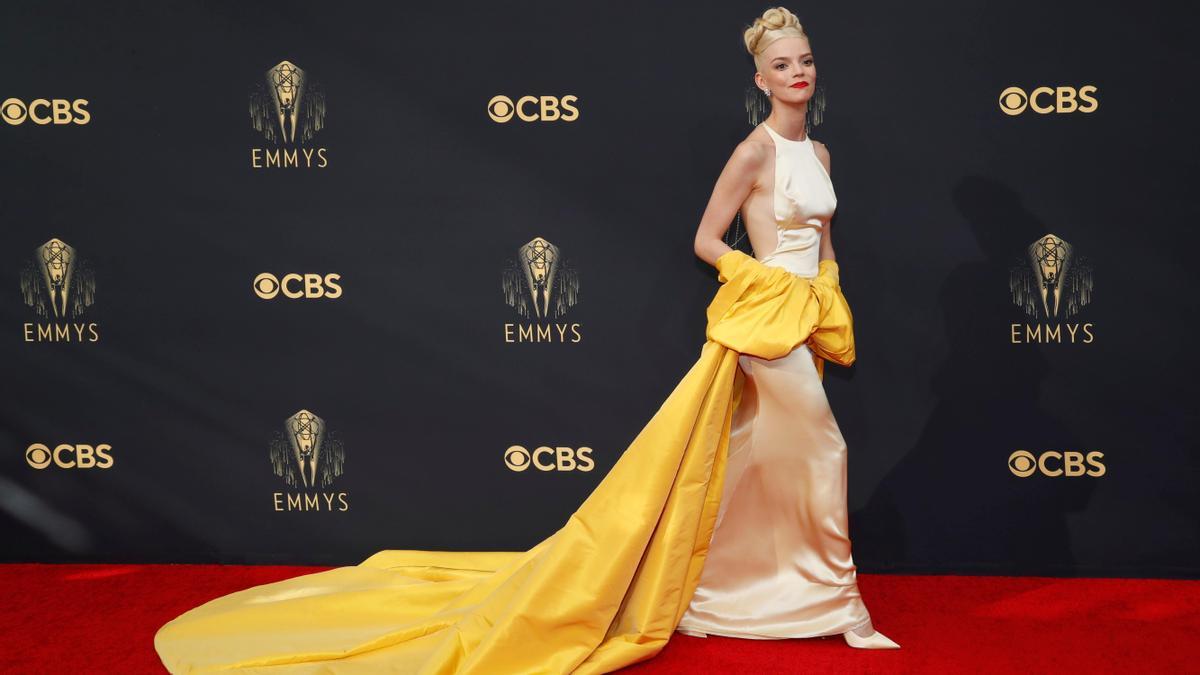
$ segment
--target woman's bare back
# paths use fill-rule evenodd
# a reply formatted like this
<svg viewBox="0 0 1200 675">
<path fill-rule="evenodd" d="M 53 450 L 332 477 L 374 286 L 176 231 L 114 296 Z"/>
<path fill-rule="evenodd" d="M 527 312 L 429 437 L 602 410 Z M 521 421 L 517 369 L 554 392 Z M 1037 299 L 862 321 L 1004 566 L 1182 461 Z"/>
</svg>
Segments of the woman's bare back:
<svg viewBox="0 0 1200 675">
<path fill-rule="evenodd" d="M 774 211 L 775 148 L 773 141 L 761 126 L 755 128 L 742 143 L 753 147 L 755 155 L 760 157 L 753 169 L 753 184 L 749 193 L 739 208 L 742 222 L 756 257 L 762 257 L 774 251 L 777 243 L 776 223 Z"/>
</svg>

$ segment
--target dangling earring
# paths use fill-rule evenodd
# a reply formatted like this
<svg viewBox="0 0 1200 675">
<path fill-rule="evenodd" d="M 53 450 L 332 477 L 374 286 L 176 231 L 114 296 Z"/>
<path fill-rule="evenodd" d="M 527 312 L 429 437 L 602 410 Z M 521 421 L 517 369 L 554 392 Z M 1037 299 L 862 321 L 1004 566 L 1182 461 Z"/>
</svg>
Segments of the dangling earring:
<svg viewBox="0 0 1200 675">
<path fill-rule="evenodd" d="M 818 81 L 815 87 L 806 112 L 806 136 L 811 132 L 812 128 L 821 124 L 823 120 L 824 113 L 826 108 L 826 89 L 824 85 L 824 78 Z"/>
<path fill-rule="evenodd" d="M 768 115 L 770 108 L 770 91 L 761 89 L 756 85 L 752 84 L 745 90 L 745 109 L 748 115 L 748 121 L 750 125 L 756 126 Z"/>
</svg>

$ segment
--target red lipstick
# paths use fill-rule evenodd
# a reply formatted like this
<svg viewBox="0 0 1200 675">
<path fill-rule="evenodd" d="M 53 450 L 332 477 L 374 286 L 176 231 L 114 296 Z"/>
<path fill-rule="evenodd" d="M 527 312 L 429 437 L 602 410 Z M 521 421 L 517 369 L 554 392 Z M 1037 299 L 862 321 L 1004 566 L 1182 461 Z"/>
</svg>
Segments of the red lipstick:
<svg viewBox="0 0 1200 675">
<path fill-rule="evenodd" d="M 802 81 L 790 85 L 789 84 L 790 88 L 804 88 L 808 86 L 808 82 Z"/>
</svg>

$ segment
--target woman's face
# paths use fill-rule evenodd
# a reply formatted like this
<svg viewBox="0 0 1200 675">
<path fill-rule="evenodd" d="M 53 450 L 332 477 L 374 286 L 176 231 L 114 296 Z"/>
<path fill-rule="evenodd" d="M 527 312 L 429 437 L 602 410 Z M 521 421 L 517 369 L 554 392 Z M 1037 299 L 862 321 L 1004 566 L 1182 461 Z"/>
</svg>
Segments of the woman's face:
<svg viewBox="0 0 1200 675">
<path fill-rule="evenodd" d="M 805 102 L 811 98 L 816 82 L 816 70 L 808 39 L 801 37 L 788 37 L 775 40 L 759 57 L 760 68 L 756 76 L 756 82 L 761 89 L 769 87 L 772 100 L 797 104 Z"/>
</svg>

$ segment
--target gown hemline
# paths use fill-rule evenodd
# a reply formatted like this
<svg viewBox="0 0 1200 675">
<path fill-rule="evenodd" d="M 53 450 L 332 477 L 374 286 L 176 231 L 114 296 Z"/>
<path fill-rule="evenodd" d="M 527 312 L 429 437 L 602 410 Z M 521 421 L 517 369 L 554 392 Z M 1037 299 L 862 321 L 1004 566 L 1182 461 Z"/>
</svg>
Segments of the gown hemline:
<svg viewBox="0 0 1200 675">
<path fill-rule="evenodd" d="M 711 631 L 707 629 L 692 626 L 681 623 L 676 627 L 676 632 L 694 631 L 703 633 L 707 636 L 717 636 L 738 639 L 776 640 L 821 638 L 839 636 L 849 631 L 853 631 L 867 624 L 869 619 L 844 631 L 781 635 L 774 635 L 740 632 L 728 632 L 717 630 Z"/>
</svg>

